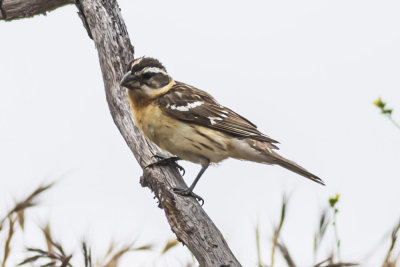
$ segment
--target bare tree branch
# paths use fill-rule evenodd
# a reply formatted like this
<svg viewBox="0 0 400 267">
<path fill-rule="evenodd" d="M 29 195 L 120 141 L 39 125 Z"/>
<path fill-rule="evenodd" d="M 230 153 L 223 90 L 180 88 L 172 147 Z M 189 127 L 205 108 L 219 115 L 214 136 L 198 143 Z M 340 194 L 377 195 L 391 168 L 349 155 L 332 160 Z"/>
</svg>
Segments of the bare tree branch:
<svg viewBox="0 0 400 267">
<path fill-rule="evenodd" d="M 106 92 L 106 96 L 110 111 L 116 125 L 142 168 L 152 162 L 152 156 L 160 150 L 148 141 L 143 136 L 134 123 L 127 99 L 125 90 L 119 86 L 119 82 L 129 61 L 133 59 L 133 49 L 116 0 L 77 0 L 77 4 L 81 17 L 90 37 L 94 40 L 98 53 Z M 173 187 L 187 187 L 178 171 L 169 167 L 153 167 L 145 170 L 140 182 L 142 186 L 149 187 L 158 199 L 160 206 L 164 211 L 172 230 L 180 241 L 191 250 L 201 266 L 241 266 L 229 248 L 222 235 L 195 199 L 174 194 L 172 190 Z M 53 9 L 60 5 L 68 4 L 71 0 L 34 0 L 30 1 L 22 0 L 3 0 L 3 4 L 1 9 L 2 17 L 7 19 L 27 17 Z"/>
<path fill-rule="evenodd" d="M 75 0 L 15 0 L 0 0 L 0 19 L 5 20 L 11 20 L 21 18 L 25 18 L 40 14 L 44 14 L 49 11 L 53 10 L 61 6 L 68 4 L 73 4 Z"/>
</svg>

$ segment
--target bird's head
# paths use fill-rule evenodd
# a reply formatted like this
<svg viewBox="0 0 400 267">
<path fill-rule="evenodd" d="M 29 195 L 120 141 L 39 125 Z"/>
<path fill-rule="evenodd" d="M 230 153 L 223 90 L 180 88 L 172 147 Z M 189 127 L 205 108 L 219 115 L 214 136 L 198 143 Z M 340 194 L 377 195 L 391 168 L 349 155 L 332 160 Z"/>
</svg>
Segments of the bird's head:
<svg viewBox="0 0 400 267">
<path fill-rule="evenodd" d="M 157 59 L 145 57 L 134 59 L 129 65 L 126 73 L 121 80 L 120 85 L 126 87 L 131 92 L 140 95 L 150 97 L 158 95 L 169 89 L 173 82 L 173 80 L 167 73 L 165 68 Z"/>
</svg>

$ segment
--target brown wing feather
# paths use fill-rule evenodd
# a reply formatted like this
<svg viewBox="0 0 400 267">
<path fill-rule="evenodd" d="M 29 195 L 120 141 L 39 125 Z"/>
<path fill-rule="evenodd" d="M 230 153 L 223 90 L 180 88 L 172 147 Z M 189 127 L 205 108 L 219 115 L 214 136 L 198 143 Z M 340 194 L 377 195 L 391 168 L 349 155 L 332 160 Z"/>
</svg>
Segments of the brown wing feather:
<svg viewBox="0 0 400 267">
<path fill-rule="evenodd" d="M 270 143 L 274 148 L 278 148 L 272 143 L 279 143 L 258 131 L 256 125 L 255 125 L 243 117 L 229 109 L 218 104 L 213 97 L 205 92 L 191 86 L 178 82 L 166 93 L 158 98 L 158 104 L 163 111 L 170 116 L 176 119 L 223 132 L 237 138 L 249 138 Z"/>
</svg>

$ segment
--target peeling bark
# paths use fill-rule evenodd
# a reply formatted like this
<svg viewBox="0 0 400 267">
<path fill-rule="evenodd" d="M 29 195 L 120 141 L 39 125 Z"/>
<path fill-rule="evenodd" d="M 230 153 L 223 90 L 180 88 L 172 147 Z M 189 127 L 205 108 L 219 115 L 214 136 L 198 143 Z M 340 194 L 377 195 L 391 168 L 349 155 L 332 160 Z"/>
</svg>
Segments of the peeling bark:
<svg viewBox="0 0 400 267">
<path fill-rule="evenodd" d="M 160 150 L 145 138 L 138 129 L 133 120 L 127 99 L 125 90 L 118 85 L 127 65 L 133 58 L 134 51 L 132 46 L 116 0 L 78 0 L 76 4 L 85 27 L 89 35 L 94 41 L 97 49 L 105 87 L 107 100 L 114 122 L 142 168 L 146 166 L 154 160 L 152 156 Z M 172 230 L 176 234 L 177 238 L 191 250 L 201 266 L 241 266 L 229 248 L 222 235 L 209 217 L 195 199 L 174 194 L 171 188 L 178 187 L 187 187 L 177 170 L 170 167 L 155 167 L 145 169 L 140 181 L 142 186 L 150 188 L 158 199 L 160 206 L 164 211 Z M 70 4 L 71 0 L 34 0 L 30 1 L 22 0 L 4 0 L 0 10 L 2 14 L 0 18 L 7 19 L 20 18 L 42 13 L 55 8 L 59 5 Z"/>
</svg>

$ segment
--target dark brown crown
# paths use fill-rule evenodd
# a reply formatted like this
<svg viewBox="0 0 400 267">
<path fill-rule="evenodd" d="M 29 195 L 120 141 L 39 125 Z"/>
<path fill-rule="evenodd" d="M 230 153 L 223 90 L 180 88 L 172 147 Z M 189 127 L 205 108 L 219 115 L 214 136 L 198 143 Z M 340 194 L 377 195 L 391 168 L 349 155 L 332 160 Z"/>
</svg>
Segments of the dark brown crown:
<svg viewBox="0 0 400 267">
<path fill-rule="evenodd" d="M 152 67 L 159 68 L 165 71 L 166 73 L 166 68 L 156 59 L 148 57 L 142 57 L 134 60 L 129 64 L 129 70 L 127 70 L 132 72 L 130 73 L 134 73 L 148 67 Z"/>
</svg>

